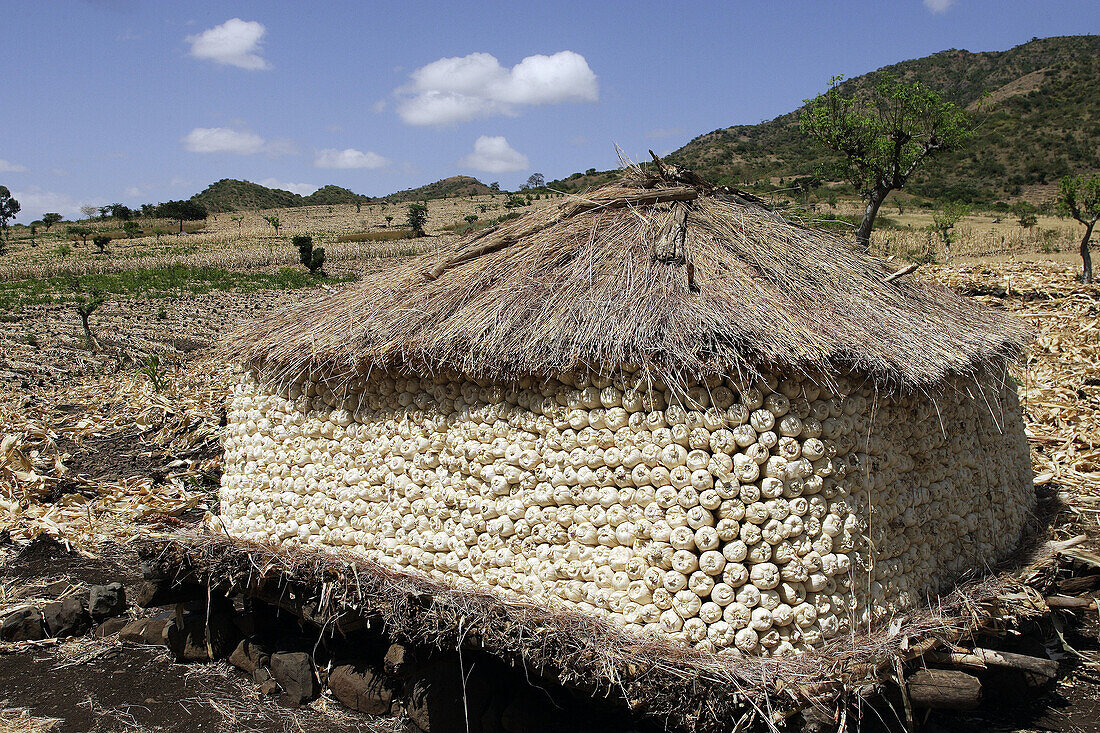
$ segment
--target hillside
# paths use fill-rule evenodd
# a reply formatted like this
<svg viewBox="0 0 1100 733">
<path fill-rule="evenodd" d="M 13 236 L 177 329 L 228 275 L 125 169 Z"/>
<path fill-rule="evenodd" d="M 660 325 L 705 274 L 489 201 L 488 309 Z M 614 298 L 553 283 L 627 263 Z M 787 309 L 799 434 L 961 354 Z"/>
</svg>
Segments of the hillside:
<svg viewBox="0 0 1100 733">
<path fill-rule="evenodd" d="M 333 205 L 344 204 L 367 203 L 371 201 L 371 197 L 355 193 L 345 188 L 333 185 L 327 185 L 302 198 L 302 205 Z"/>
<path fill-rule="evenodd" d="M 950 100 L 970 108 L 979 127 L 964 150 L 946 156 L 914 177 L 908 189 L 912 193 L 931 198 L 947 198 L 980 203 L 1019 196 L 1027 186 L 1050 183 L 1072 171 L 1100 170 L 1100 100 L 1094 92 L 1100 82 L 1100 35 L 1041 38 L 1006 51 L 973 53 L 963 50 L 949 50 L 915 60 L 904 61 L 881 69 L 909 81 L 918 81 L 943 92 Z M 732 126 L 699 136 L 668 157 L 672 161 L 686 166 L 717 182 L 727 184 L 777 183 L 778 178 L 822 172 L 827 180 L 835 159 L 812 143 L 797 129 L 800 109 L 761 124 Z M 847 80 L 841 87 L 846 93 L 872 85 L 873 73 Z"/>
<path fill-rule="evenodd" d="M 232 179 L 222 179 L 210 185 L 203 191 L 191 197 L 192 200 L 205 206 L 210 213 L 256 209 L 294 207 L 303 205 L 303 197 L 292 192 L 270 188 L 251 182 Z"/>
<path fill-rule="evenodd" d="M 1100 82 L 1100 35 L 1039 38 L 1006 51 L 973 53 L 963 50 L 949 50 L 879 69 L 942 91 L 951 100 L 972 110 L 978 128 L 964 149 L 940 159 L 914 176 L 907 188 L 908 193 L 934 199 L 944 198 L 986 204 L 1022 196 L 1071 172 L 1100 170 L 1100 98 L 1094 93 Z M 801 108 L 763 123 L 724 128 L 699 136 L 667 157 L 670 161 L 683 165 L 720 184 L 755 187 L 764 193 L 782 187 L 782 179 L 813 174 L 829 181 L 837 159 L 804 136 L 797 125 Z M 590 170 L 547 184 L 554 190 L 577 191 L 605 181 L 609 174 Z M 845 81 L 841 87 L 845 93 L 868 88 L 874 83 L 874 72 Z"/>
<path fill-rule="evenodd" d="M 384 197 L 387 202 L 396 202 L 413 201 L 461 196 L 488 195 L 494 193 L 493 189 L 479 180 L 469 176 L 453 176 L 416 188 L 400 191 Z"/>
</svg>

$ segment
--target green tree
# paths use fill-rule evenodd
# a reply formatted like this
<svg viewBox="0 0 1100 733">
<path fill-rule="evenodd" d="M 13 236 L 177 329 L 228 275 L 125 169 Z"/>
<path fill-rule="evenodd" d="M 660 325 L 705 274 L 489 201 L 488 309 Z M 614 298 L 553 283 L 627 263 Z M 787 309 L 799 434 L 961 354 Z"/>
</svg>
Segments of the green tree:
<svg viewBox="0 0 1100 733">
<path fill-rule="evenodd" d="M 1062 211 L 1086 227 L 1080 246 L 1080 252 L 1083 264 L 1082 283 L 1094 283 L 1089 245 L 1091 236 L 1095 225 L 1100 218 L 1100 175 L 1086 176 L 1081 174 L 1074 176 L 1065 176 L 1060 183 L 1058 203 Z"/>
<path fill-rule="evenodd" d="M 870 91 L 846 96 L 841 93 L 841 76 L 834 77 L 827 93 L 806 102 L 806 107 L 800 119 L 800 129 L 827 148 L 841 154 L 840 173 L 859 193 L 865 202 L 865 213 L 856 234 L 857 242 L 865 248 L 870 246 L 870 237 L 879 208 L 890 192 L 901 189 L 916 169 L 927 160 L 960 147 L 971 132 L 970 120 L 965 110 L 944 99 L 941 94 L 918 83 L 906 83 L 891 75 L 882 74 Z"/>
<path fill-rule="evenodd" d="M 312 236 L 308 235 L 295 235 L 292 239 L 292 243 L 296 246 L 299 252 L 299 259 L 300 263 L 308 268 L 311 274 L 324 274 L 323 270 L 323 266 L 325 259 L 325 251 L 323 247 L 314 248 L 313 243 Z"/>
<path fill-rule="evenodd" d="M 88 349 L 93 351 L 98 347 L 98 343 L 90 328 L 89 321 L 91 315 L 106 302 L 106 296 L 104 292 L 98 289 L 93 289 L 89 292 L 85 292 L 80 284 L 79 280 L 74 278 L 71 284 L 72 289 L 75 293 L 74 306 L 80 318 L 86 342 Z"/>
<path fill-rule="evenodd" d="M 42 221 L 46 231 L 48 232 L 52 225 L 60 222 L 63 218 L 60 213 L 52 212 L 43 214 Z"/>
<path fill-rule="evenodd" d="M 1021 200 L 1014 203 L 1011 208 L 1012 213 L 1015 215 L 1020 226 L 1028 230 L 1037 223 L 1037 218 L 1038 208 L 1033 204 L 1025 200 Z"/>
<path fill-rule="evenodd" d="M 162 203 L 157 206 L 157 216 L 178 221 L 178 233 L 182 235 L 184 221 L 204 220 L 207 216 L 207 209 L 201 204 L 191 200 L 178 200 Z"/>
<path fill-rule="evenodd" d="M 939 211 L 933 213 L 933 223 L 932 228 L 939 236 L 944 246 L 945 260 L 949 259 L 951 246 L 955 240 L 955 228 L 958 222 L 969 213 L 969 206 L 955 202 L 949 202 Z"/>
<path fill-rule="evenodd" d="M 263 216 L 264 220 L 268 222 L 274 229 L 276 234 L 278 234 L 281 224 L 280 218 L 276 215 L 272 215 L 268 216 Z"/>
<path fill-rule="evenodd" d="M 408 205 L 406 220 L 408 226 L 413 232 L 414 237 L 421 237 L 425 235 L 424 227 L 428 219 L 428 208 L 425 203 L 415 202 Z"/>
<path fill-rule="evenodd" d="M 122 230 L 129 239 L 132 239 L 141 232 L 141 227 L 135 220 L 126 220 L 122 226 Z"/>
<path fill-rule="evenodd" d="M 66 227 L 66 233 L 71 237 L 80 237 L 84 246 L 87 246 L 87 238 L 93 231 L 89 226 L 73 224 Z"/>
<path fill-rule="evenodd" d="M 111 240 L 111 237 L 103 234 L 99 234 L 93 237 L 93 243 L 96 247 L 99 254 L 105 252 L 107 246 Z"/>
<path fill-rule="evenodd" d="M 8 225 L 8 221 L 15 218 L 21 209 L 21 205 L 17 200 L 13 198 L 8 188 L 4 186 L 0 185 L 0 231 L 6 240 L 9 236 Z M 0 252 L 4 251 L 0 248 Z"/>
</svg>

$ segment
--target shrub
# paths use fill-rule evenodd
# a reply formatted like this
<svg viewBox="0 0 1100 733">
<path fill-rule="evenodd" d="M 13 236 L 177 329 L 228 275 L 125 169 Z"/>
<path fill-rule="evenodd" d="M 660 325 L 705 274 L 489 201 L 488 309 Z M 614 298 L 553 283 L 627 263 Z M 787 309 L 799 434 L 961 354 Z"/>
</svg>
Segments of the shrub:
<svg viewBox="0 0 1100 733">
<path fill-rule="evenodd" d="M 315 274 L 319 272 L 323 274 L 323 266 L 325 258 L 325 251 L 323 247 L 314 248 L 313 243 L 312 236 L 308 235 L 295 235 L 292 239 L 292 243 L 296 246 L 299 252 L 299 259 L 300 263 L 308 268 L 311 274 Z"/>
</svg>

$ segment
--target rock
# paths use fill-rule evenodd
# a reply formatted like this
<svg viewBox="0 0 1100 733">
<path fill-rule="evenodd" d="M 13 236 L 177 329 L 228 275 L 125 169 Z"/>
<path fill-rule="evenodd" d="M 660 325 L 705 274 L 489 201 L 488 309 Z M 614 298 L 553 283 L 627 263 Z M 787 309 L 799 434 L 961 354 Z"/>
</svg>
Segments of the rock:
<svg viewBox="0 0 1100 733">
<path fill-rule="evenodd" d="M 345 705 L 355 710 L 370 714 L 386 714 L 390 712 L 396 686 L 393 680 L 386 675 L 382 669 L 364 664 L 355 663 L 336 666 L 329 675 L 328 685 L 337 699 Z"/>
<path fill-rule="evenodd" d="M 229 663 L 253 676 L 258 669 L 270 666 L 270 652 L 248 639 L 242 639 L 228 658 Z"/>
<path fill-rule="evenodd" d="M 61 638 L 85 635 L 91 628 L 92 622 L 81 598 L 71 597 L 61 601 L 57 601 L 46 604 L 42 611 L 43 620 L 47 633 L 54 638 Z"/>
<path fill-rule="evenodd" d="M 273 696 L 279 693 L 279 687 L 277 682 L 273 678 L 266 680 L 260 684 L 260 690 L 262 694 L 269 696 Z"/>
<path fill-rule="evenodd" d="M 206 587 L 196 583 L 177 583 L 166 580 L 147 580 L 139 586 L 135 599 L 135 604 L 143 608 L 173 605 L 207 598 Z"/>
<path fill-rule="evenodd" d="M 58 580 L 47 584 L 44 589 L 44 595 L 55 598 L 59 597 L 69 590 L 73 585 L 69 580 Z"/>
<path fill-rule="evenodd" d="M 401 644 L 393 644 L 389 646 L 384 658 L 384 667 L 386 672 L 395 677 L 404 678 L 415 669 L 415 655 L 412 649 Z"/>
<path fill-rule="evenodd" d="M 232 618 L 220 613 L 213 613 L 208 617 L 201 614 L 186 614 L 181 622 L 174 618 L 169 621 L 164 631 L 166 645 L 175 654 L 177 661 L 210 661 L 226 658 L 234 649 L 239 639 L 236 627 L 232 624 Z"/>
<path fill-rule="evenodd" d="M 96 627 L 94 634 L 97 638 L 102 638 L 113 635 L 119 632 L 130 623 L 129 619 L 121 617 L 117 617 L 108 619 Z"/>
<path fill-rule="evenodd" d="M 32 607 L 26 607 L 7 614 L 0 625 L 0 640 L 12 642 L 44 639 L 47 635 L 41 611 Z"/>
<path fill-rule="evenodd" d="M 406 693 L 404 705 L 407 716 L 418 728 L 426 733 L 444 733 L 468 730 L 472 733 L 481 733 L 481 718 L 490 705 L 492 693 L 485 675 L 481 674 L 478 666 L 466 669 L 467 675 L 464 683 L 458 655 L 432 655 L 415 669 L 404 683 Z"/>
<path fill-rule="evenodd" d="M 88 611 L 95 620 L 100 621 L 123 614 L 127 608 L 125 589 L 121 583 L 115 582 L 105 586 L 99 585 L 92 586 L 89 591 L 88 602 Z"/>
<path fill-rule="evenodd" d="M 295 707 L 315 699 L 320 693 L 320 688 L 312 659 L 309 654 L 302 652 L 277 652 L 271 655 L 271 672 L 275 680 L 283 690 L 283 701 L 289 705 Z"/>
<path fill-rule="evenodd" d="M 269 680 L 273 679 L 269 667 L 258 667 L 252 674 L 254 682 L 261 684 Z"/>
<path fill-rule="evenodd" d="M 139 619 L 126 623 L 119 632 L 119 640 L 128 642 L 151 645 L 163 645 L 165 641 L 165 630 L 169 619 Z"/>
</svg>

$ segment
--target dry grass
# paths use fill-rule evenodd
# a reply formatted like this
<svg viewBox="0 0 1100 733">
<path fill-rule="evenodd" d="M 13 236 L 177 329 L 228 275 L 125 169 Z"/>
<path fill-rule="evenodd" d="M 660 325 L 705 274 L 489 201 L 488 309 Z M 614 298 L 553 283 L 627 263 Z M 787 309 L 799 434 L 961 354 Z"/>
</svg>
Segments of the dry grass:
<svg viewBox="0 0 1100 733">
<path fill-rule="evenodd" d="M 233 340 L 228 355 L 260 371 L 264 378 L 281 384 L 314 372 L 347 379 L 372 367 L 432 373 L 453 371 L 479 378 L 504 380 L 591 368 L 614 373 L 630 364 L 675 389 L 714 375 L 732 374 L 747 382 L 759 376 L 758 370 L 789 371 L 827 380 L 851 370 L 887 388 L 930 389 L 950 376 L 1001 370 L 1017 354 L 1029 334 L 1014 318 L 909 278 L 886 280 L 892 269 L 838 238 L 794 225 L 748 200 L 663 180 L 646 189 L 625 180 L 467 237 L 451 248 L 404 262 L 356 286 L 246 329 Z"/>
<path fill-rule="evenodd" d="M 0 729 L 6 733 L 46 733 L 57 728 L 63 721 L 59 719 L 34 717 L 27 708 L 10 708 L 6 706 L 5 701 L 0 700 Z"/>
</svg>

